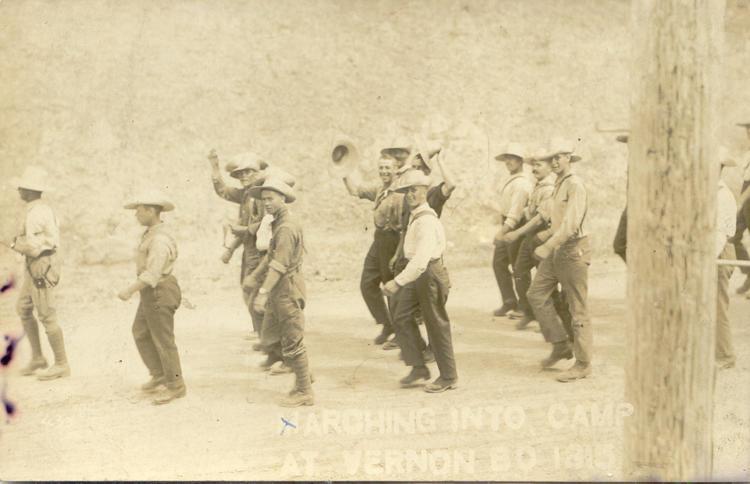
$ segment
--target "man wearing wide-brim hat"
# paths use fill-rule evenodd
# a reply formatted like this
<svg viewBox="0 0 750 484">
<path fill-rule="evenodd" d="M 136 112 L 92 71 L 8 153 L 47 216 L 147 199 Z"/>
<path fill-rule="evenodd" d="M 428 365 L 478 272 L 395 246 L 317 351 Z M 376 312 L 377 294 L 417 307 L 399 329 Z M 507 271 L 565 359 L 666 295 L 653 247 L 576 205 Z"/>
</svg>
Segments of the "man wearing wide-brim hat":
<svg viewBox="0 0 750 484">
<path fill-rule="evenodd" d="M 548 239 L 534 250 L 534 255 L 541 261 L 527 296 L 545 337 L 554 346 L 550 356 L 542 361 L 542 367 L 548 369 L 561 360 L 576 357 L 575 366 L 557 377 L 558 381 L 571 381 L 588 376 L 591 371 L 592 349 L 592 330 L 587 308 L 588 268 L 591 256 L 590 245 L 585 223 L 588 206 L 587 192 L 582 179 L 571 171 L 571 163 L 581 159 L 574 154 L 574 144 L 560 137 L 550 139 L 546 155 L 541 158 L 551 160 L 552 169 L 557 176 L 552 198 L 551 223 Z M 572 317 L 573 341 L 572 345 L 552 302 L 551 295 L 560 283 Z"/>
<path fill-rule="evenodd" d="M 230 231 L 242 241 L 243 249 L 240 276 L 240 284 L 243 300 L 251 316 L 253 330 L 248 336 L 258 336 L 260 332 L 262 323 L 262 315 L 254 311 L 252 301 L 255 294 L 242 284 L 244 279 L 256 269 L 264 255 L 264 251 L 257 248 L 257 233 L 265 214 L 260 203 L 250 195 L 249 189 L 258 184 L 263 168 L 268 166 L 257 153 L 247 152 L 233 157 L 227 166 L 230 176 L 239 180 L 242 188 L 231 187 L 224 182 L 219 165 L 219 158 L 213 149 L 208 156 L 212 169 L 212 179 L 215 192 L 223 199 L 239 205 L 239 219 L 237 224 L 230 224 Z M 261 346 L 257 345 L 253 348 L 259 350 Z M 225 253 L 224 259 L 228 260 Z"/>
<path fill-rule="evenodd" d="M 505 234 L 521 226 L 524 221 L 523 215 L 526 204 L 533 189 L 533 181 L 524 173 L 523 165 L 526 154 L 525 147 L 519 143 L 512 142 L 507 144 L 495 158 L 498 161 L 504 162 L 510 176 L 503 184 L 499 192 L 500 227 L 494 239 L 494 248 L 492 264 L 495 277 L 502 301 L 501 307 L 494 311 L 494 315 L 501 317 L 518 308 L 518 296 L 515 289 L 513 276 L 510 271 L 511 265 L 515 262 L 520 244 L 519 240 L 509 242 L 504 239 Z"/>
<path fill-rule="evenodd" d="M 308 358 L 304 342 L 304 309 L 306 302 L 306 291 L 302 271 L 304 241 L 302 227 L 290 213 L 287 204 L 294 202 L 296 197 L 292 188 L 278 178 L 267 178 L 261 186 L 250 188 L 251 196 L 262 201 L 265 212 L 273 215 L 272 236 L 267 253 L 259 267 L 248 277 L 259 286 L 258 293 L 254 301 L 254 310 L 264 314 L 261 342 L 269 356 L 280 358 L 295 373 L 295 383 L 293 388 L 279 404 L 289 407 L 314 404 Z"/>
<path fill-rule="evenodd" d="M 69 376 L 70 370 L 66 354 L 63 332 L 57 321 L 55 292 L 60 276 L 60 263 L 57 252 L 60 244 L 60 233 L 57 220 L 51 208 L 42 198 L 42 194 L 49 191 L 47 174 L 41 167 L 27 167 L 20 179 L 14 179 L 20 197 L 26 204 L 26 212 L 22 227 L 10 247 L 14 250 L 24 255 L 26 268 L 17 303 L 17 310 L 32 350 L 32 358 L 28 365 L 21 369 L 21 374 L 27 376 L 32 375 L 38 370 L 47 369 L 36 376 L 40 380 L 50 380 Z M 54 364 L 49 368 L 42 352 L 39 330 L 39 324 L 34 314 L 35 310 L 44 328 L 54 355 Z"/>
<path fill-rule="evenodd" d="M 739 167 L 742 171 L 743 182 L 739 198 L 737 202 L 738 206 L 738 210 L 736 224 L 736 231 L 731 240 L 735 248 L 736 253 L 738 260 L 750 260 L 750 256 L 742 241 L 744 235 L 746 231 L 750 231 L 750 149 L 747 149 L 739 162 Z M 737 290 L 737 294 L 747 293 L 747 298 L 750 298 L 750 267 L 743 267 L 739 269 L 746 277 L 744 282 Z M 737 123 L 737 126 L 744 128 L 746 132 L 748 141 L 750 138 L 750 122 Z"/>
<path fill-rule="evenodd" d="M 720 259 L 732 260 L 736 258 L 735 247 L 731 239 L 736 234 L 737 211 L 737 203 L 733 193 L 721 176 L 724 167 L 736 167 L 737 165 L 726 147 L 720 145 L 717 155 L 720 171 L 717 195 L 717 214 L 715 256 Z M 730 265 L 718 266 L 717 284 L 717 303 L 715 349 L 715 359 L 720 370 L 735 367 L 736 357 L 732 341 L 729 314 L 729 283 L 734 267 Z"/>
<path fill-rule="evenodd" d="M 161 219 L 162 212 L 172 211 L 174 206 L 163 193 L 157 190 L 150 190 L 140 194 L 124 205 L 125 209 L 134 210 L 137 221 L 146 228 L 140 239 L 136 255 L 136 280 L 117 294 L 122 301 L 128 301 L 137 291 L 141 294 L 132 329 L 136 347 L 152 378 L 140 388 L 146 393 L 156 393 L 153 404 L 164 404 L 186 395 L 186 388 L 183 377 L 178 349 L 175 342 L 174 325 L 174 315 L 181 302 L 181 290 L 173 272 L 178 253 L 177 243 L 169 228 Z"/>
<path fill-rule="evenodd" d="M 435 393 L 456 388 L 458 379 L 451 335 L 450 322 L 445 306 L 449 291 L 450 281 L 442 259 L 446 246 L 445 232 L 436 212 L 428 205 L 426 196 L 431 179 L 419 170 L 410 170 L 404 174 L 398 189 L 405 194 L 405 198 L 412 210 L 404 239 L 403 250 L 407 263 L 405 268 L 384 285 L 383 292 L 388 296 L 400 295 L 394 314 L 395 327 L 400 328 L 397 338 L 406 365 L 413 367 L 409 374 L 401 380 L 402 387 L 410 387 L 422 380 L 429 380 L 430 373 L 426 366 L 420 343 L 421 337 L 417 326 L 414 322 L 414 314 L 418 309 L 422 314 L 440 375 L 435 381 L 425 386 L 425 391 Z"/>
</svg>

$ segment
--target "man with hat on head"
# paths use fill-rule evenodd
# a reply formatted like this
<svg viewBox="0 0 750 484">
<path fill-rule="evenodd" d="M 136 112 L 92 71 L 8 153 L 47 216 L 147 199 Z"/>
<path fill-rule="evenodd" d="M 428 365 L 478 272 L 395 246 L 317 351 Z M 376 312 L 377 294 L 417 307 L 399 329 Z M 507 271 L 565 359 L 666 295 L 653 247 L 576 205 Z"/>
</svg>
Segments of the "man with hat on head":
<svg viewBox="0 0 750 484">
<path fill-rule="evenodd" d="M 525 152 L 524 147 L 518 143 L 510 143 L 494 159 L 504 162 L 510 175 L 502 187 L 499 194 L 500 228 L 494 239 L 493 268 L 496 280 L 502 299 L 502 306 L 493 312 L 495 316 L 505 316 L 511 311 L 518 310 L 518 299 L 514 286 L 514 280 L 509 268 L 515 262 L 520 244 L 518 240 L 511 242 L 505 240 L 505 234 L 518 228 L 523 223 L 523 212 L 533 188 L 533 182 L 524 174 L 523 167 Z"/>
<path fill-rule="evenodd" d="M 446 246 L 445 231 L 436 213 L 427 202 L 427 193 L 431 179 L 421 171 L 411 170 L 403 175 L 398 190 L 405 193 L 405 199 L 411 208 L 411 212 L 404 239 L 403 250 L 407 263 L 403 270 L 399 271 L 395 278 L 384 285 L 383 292 L 388 296 L 398 295 L 399 299 L 394 312 L 395 325 L 399 328 L 398 341 L 405 363 L 413 369 L 401 382 L 401 386 L 408 387 L 430 378 L 430 373 L 426 366 L 419 342 L 421 338 L 417 325 L 412 323 L 417 309 L 421 312 L 440 373 L 435 381 L 425 386 L 425 391 L 435 393 L 455 388 L 458 380 L 452 342 L 450 323 L 445 306 L 449 291 L 450 281 L 442 259 Z"/>
<path fill-rule="evenodd" d="M 365 258 L 360 281 L 360 287 L 363 298 L 370 312 L 377 324 L 382 325 L 381 333 L 375 338 L 375 344 L 383 344 L 393 332 L 391 315 L 385 299 L 379 286 L 393 278 L 389 263 L 395 252 L 399 242 L 399 235 L 401 228 L 401 213 L 403 202 L 403 195 L 394 190 L 397 168 L 400 162 L 396 156 L 400 150 L 405 152 L 406 148 L 387 148 L 382 151 L 378 166 L 380 182 L 364 186 L 357 183 L 348 175 L 342 178 L 350 195 L 374 202 L 373 214 L 375 229 L 373 241 Z"/>
<path fill-rule="evenodd" d="M 571 171 L 571 163 L 581 159 L 574 153 L 574 144 L 556 136 L 550 142 L 545 159 L 551 159 L 551 166 L 557 177 L 552 197 L 550 234 L 546 241 L 535 249 L 534 255 L 541 261 L 536 275 L 527 294 L 528 299 L 538 320 L 546 341 L 553 343 L 553 350 L 549 357 L 542 361 L 542 368 L 549 368 L 562 359 L 576 358 L 575 366 L 558 376 L 558 381 L 565 382 L 587 377 L 591 373 L 592 330 L 587 308 L 588 267 L 590 263 L 590 244 L 584 224 L 588 206 L 587 192 L 582 179 Z M 551 295 L 557 286 L 560 282 L 572 317 L 573 337 L 572 345 L 551 300 Z"/>
<path fill-rule="evenodd" d="M 134 339 L 139 353 L 151 376 L 150 380 L 140 388 L 147 393 L 156 393 L 153 404 L 165 404 L 186 395 L 179 354 L 175 341 L 174 328 L 174 315 L 181 302 L 181 290 L 173 272 L 178 253 L 177 244 L 168 226 L 163 223 L 160 213 L 174 210 L 174 206 L 159 190 L 151 190 L 141 194 L 125 205 L 124 209 L 135 210 L 135 216 L 139 223 L 146 228 L 140 239 L 136 255 L 136 280 L 129 286 L 118 293 L 118 297 L 125 302 L 137 292 L 141 294 L 132 329 Z"/>
<path fill-rule="evenodd" d="M 304 312 L 306 294 L 305 285 L 301 271 L 304 249 L 304 240 L 301 225 L 289 212 L 287 205 L 295 201 L 294 190 L 280 179 L 268 177 L 261 186 L 251 188 L 250 192 L 253 197 L 262 201 L 265 211 L 273 215 L 272 236 L 266 256 L 259 267 L 249 276 L 253 285 L 259 286 L 254 303 L 254 310 L 264 314 L 261 342 L 270 357 L 280 358 L 295 374 L 295 385 L 280 405 L 290 407 L 314 404 L 308 361 L 304 340 Z"/>
<path fill-rule="evenodd" d="M 32 349 L 32 357 L 28 365 L 21 369 L 21 374 L 27 376 L 32 375 L 38 370 L 47 369 L 36 376 L 40 380 L 51 380 L 71 375 L 66 355 L 63 332 L 57 321 L 55 289 L 60 277 L 60 265 L 57 253 L 60 242 L 60 235 L 58 222 L 51 208 L 42 198 L 43 193 L 49 191 L 47 184 L 47 174 L 43 169 L 31 166 L 27 168 L 20 179 L 16 179 L 16 185 L 21 199 L 26 203 L 26 213 L 19 234 L 9 246 L 14 250 L 25 256 L 26 269 L 17 304 L 17 311 Z M 43 326 L 54 355 L 54 363 L 50 368 L 42 353 L 38 322 L 34 314 L 34 309 Z"/>
<path fill-rule="evenodd" d="M 262 207 L 249 193 L 249 188 L 257 184 L 261 169 L 268 165 L 261 160 L 257 154 L 250 152 L 235 156 L 227 167 L 231 177 L 238 179 L 243 187 L 239 188 L 228 186 L 223 180 L 219 166 L 219 160 L 215 151 L 211 150 L 208 157 L 212 170 L 212 179 L 215 191 L 221 198 L 239 205 L 239 222 L 230 226 L 232 233 L 243 241 L 243 248 L 240 279 L 243 300 L 252 318 L 253 331 L 256 335 L 260 333 L 263 316 L 253 310 L 252 301 L 255 294 L 243 285 L 243 280 L 257 268 L 264 254 L 256 245 L 257 233 L 264 215 Z M 261 349 L 257 344 L 254 349 Z"/>
<path fill-rule="evenodd" d="M 734 195 L 721 176 L 724 167 L 733 167 L 737 166 L 736 162 L 731 158 L 727 147 L 721 146 L 718 153 L 718 159 L 720 166 L 717 197 L 716 254 L 717 258 L 721 259 L 734 260 L 736 256 L 735 249 L 732 239 L 736 232 L 737 214 L 737 204 Z M 729 315 L 729 283 L 734 267 L 730 265 L 720 265 L 718 269 L 717 305 L 715 358 L 719 369 L 726 369 L 735 367 L 736 358 L 732 342 Z"/>
<path fill-rule="evenodd" d="M 750 260 L 750 256 L 742 241 L 744 235 L 746 231 L 750 231 L 750 149 L 744 153 L 744 158 L 741 163 L 743 178 L 741 193 L 737 203 L 739 208 L 736 219 L 736 231 L 731 240 L 735 248 L 737 259 L 746 261 Z M 739 269 L 746 277 L 745 281 L 737 290 L 737 294 L 747 293 L 747 297 L 750 298 L 750 268 L 743 267 Z M 737 126 L 742 127 L 746 130 L 748 140 L 750 140 L 750 122 L 738 123 Z"/>
<path fill-rule="evenodd" d="M 517 256 L 513 264 L 513 272 L 518 298 L 518 307 L 522 315 L 516 326 L 519 330 L 523 329 L 534 320 L 533 310 L 528 302 L 527 293 L 531 283 L 531 270 L 539 264 L 533 256 L 534 249 L 546 241 L 541 238 L 547 235 L 550 222 L 551 202 L 555 183 L 556 175 L 552 172 L 550 159 L 545 158 L 546 151 L 541 148 L 534 157 L 525 158 L 525 162 L 532 164 L 532 174 L 538 180 L 530 195 L 522 217 L 526 222 L 520 227 L 504 234 L 502 240 L 509 244 L 517 242 L 519 246 Z M 560 292 L 556 288 L 552 294 L 555 308 L 572 340 L 572 330 L 570 314 Z"/>
</svg>

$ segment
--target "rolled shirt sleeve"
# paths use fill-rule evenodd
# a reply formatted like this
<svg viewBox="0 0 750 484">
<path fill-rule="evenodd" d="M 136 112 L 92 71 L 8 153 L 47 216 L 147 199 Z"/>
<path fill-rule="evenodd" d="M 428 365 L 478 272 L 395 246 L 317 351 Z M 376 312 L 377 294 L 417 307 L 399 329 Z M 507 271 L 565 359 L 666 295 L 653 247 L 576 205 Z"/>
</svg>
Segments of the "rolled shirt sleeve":
<svg viewBox="0 0 750 484">
<path fill-rule="evenodd" d="M 293 261 L 295 244 L 293 232 L 290 228 L 281 226 L 274 236 L 274 241 L 275 245 L 272 257 L 269 262 L 269 267 L 282 274 L 286 274 Z"/>
<path fill-rule="evenodd" d="M 553 249 L 558 247 L 576 235 L 581 229 L 587 208 L 587 196 L 586 189 L 580 181 L 571 179 L 567 184 L 567 203 L 560 224 L 553 234 L 547 242 L 548 246 Z M 556 199 L 553 203 L 559 203 Z"/>
</svg>

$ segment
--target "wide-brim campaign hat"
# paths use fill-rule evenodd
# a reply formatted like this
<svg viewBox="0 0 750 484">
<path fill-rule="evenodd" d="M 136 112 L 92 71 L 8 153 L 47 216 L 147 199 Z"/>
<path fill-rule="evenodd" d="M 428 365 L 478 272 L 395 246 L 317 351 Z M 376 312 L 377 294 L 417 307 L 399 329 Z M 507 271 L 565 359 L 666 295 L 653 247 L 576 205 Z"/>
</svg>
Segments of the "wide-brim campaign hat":
<svg viewBox="0 0 750 484">
<path fill-rule="evenodd" d="M 414 142 L 418 155 L 420 155 L 421 162 L 432 172 L 433 167 L 432 158 L 438 154 L 442 149 L 441 143 L 435 140 L 429 140 L 417 135 Z"/>
<path fill-rule="evenodd" d="M 285 183 L 289 186 L 293 188 L 296 184 L 296 180 L 294 176 L 282 169 L 275 166 L 268 166 L 267 164 L 266 168 L 262 169 L 257 178 L 255 185 L 262 185 L 267 179 L 271 178 L 275 178 L 279 179 Z"/>
<path fill-rule="evenodd" d="M 234 156 L 227 165 L 226 168 L 231 177 L 238 178 L 239 172 L 246 170 L 260 171 L 262 169 L 262 165 L 269 166 L 264 162 L 262 161 L 259 155 L 253 152 L 247 152 Z"/>
<path fill-rule="evenodd" d="M 171 211 L 175 208 L 173 203 L 169 201 L 165 195 L 160 190 L 149 190 L 142 192 L 132 198 L 132 201 L 124 205 L 124 209 L 136 209 L 138 206 L 143 205 L 158 206 L 162 208 L 162 211 Z"/>
<path fill-rule="evenodd" d="M 545 159 L 546 152 L 546 148 L 538 148 L 533 154 L 523 159 L 525 163 L 532 164 L 537 161 L 545 161 L 549 162 L 551 159 Z"/>
<path fill-rule="evenodd" d="M 381 155 L 393 155 L 397 151 L 405 151 L 410 154 L 414 146 L 413 140 L 408 137 L 404 136 L 398 137 L 381 150 Z"/>
<path fill-rule="evenodd" d="M 737 163 L 732 155 L 730 151 L 727 147 L 722 145 L 718 150 L 718 161 L 720 166 L 729 167 L 736 167 Z"/>
<path fill-rule="evenodd" d="M 294 194 L 294 190 L 286 183 L 282 179 L 269 177 L 264 182 L 261 186 L 257 186 L 250 188 L 249 192 L 255 199 L 260 199 L 263 191 L 268 190 L 274 191 L 284 196 L 286 203 L 291 203 L 295 201 L 296 197 Z"/>
<path fill-rule="evenodd" d="M 559 136 L 555 136 L 550 139 L 546 149 L 546 153 L 542 159 L 546 160 L 551 159 L 555 156 L 561 154 L 570 154 L 570 162 L 576 162 L 581 160 L 580 156 L 574 154 L 575 148 L 575 144 L 571 141 Z"/>
<path fill-rule="evenodd" d="M 526 149 L 521 143 L 514 142 L 510 142 L 504 146 L 500 152 L 495 156 L 495 160 L 501 161 L 505 158 L 510 157 L 516 157 L 524 160 L 527 154 Z"/>
<path fill-rule="evenodd" d="M 40 192 L 45 192 L 50 191 L 50 187 L 48 183 L 48 179 L 47 172 L 42 168 L 34 166 L 29 166 L 24 171 L 21 177 L 15 177 L 11 179 L 11 183 L 18 188 L 22 188 L 28 190 Z"/>
<path fill-rule="evenodd" d="M 416 186 L 430 186 L 431 182 L 430 177 L 424 174 L 421 170 L 411 169 L 404 173 L 400 178 L 397 186 L 395 190 L 398 192 L 405 192 L 408 188 Z"/>
</svg>

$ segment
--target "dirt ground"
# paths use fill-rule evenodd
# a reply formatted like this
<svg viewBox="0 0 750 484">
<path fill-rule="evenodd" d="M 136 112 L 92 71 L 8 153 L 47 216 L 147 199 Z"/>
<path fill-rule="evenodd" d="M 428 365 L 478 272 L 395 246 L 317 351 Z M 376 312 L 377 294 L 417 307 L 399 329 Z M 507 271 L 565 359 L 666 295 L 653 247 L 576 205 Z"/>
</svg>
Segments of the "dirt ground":
<svg viewBox="0 0 750 484">
<path fill-rule="evenodd" d="M 591 378 L 566 385 L 553 380 L 554 372 L 539 372 L 537 363 L 548 351 L 539 332 L 515 330 L 511 321 L 490 316 L 498 300 L 490 268 L 449 268 L 454 286 L 448 302 L 461 387 L 436 396 L 417 389 L 400 389 L 396 381 L 407 372 L 394 351 L 384 351 L 370 342 L 377 332 L 358 293 L 356 276 L 332 283 L 311 282 L 306 339 L 315 380 L 316 406 L 284 410 L 275 403 L 292 385 L 292 376 L 270 376 L 257 368 L 262 358 L 244 338 L 249 321 L 243 310 L 231 268 L 205 292 L 185 283 L 187 304 L 177 312 L 177 334 L 188 391 L 187 397 L 165 406 L 153 406 L 137 389 L 147 376 L 129 332 L 138 298 L 124 304 L 115 298 L 112 291 L 131 276 L 129 265 L 106 269 L 111 286 L 89 295 L 71 289 L 76 279 L 94 276 L 89 269 L 70 273 L 60 293 L 60 320 L 64 328 L 73 375 L 51 383 L 17 375 L 29 356 L 28 344 L 23 340 L 11 365 L 3 371 L 7 397 L 17 405 L 17 414 L 0 425 L 0 477 L 11 480 L 50 479 L 471 479 L 618 480 L 621 476 L 622 423 L 630 412 L 623 396 L 625 267 L 616 259 L 595 260 L 590 277 L 590 307 L 595 330 L 596 362 Z M 748 300 L 733 295 L 731 309 L 738 367 L 718 373 L 715 403 L 715 478 L 749 479 L 750 395 Z M 17 336 L 22 328 L 13 310 L 17 289 L 0 295 L 1 333 Z"/>
</svg>

